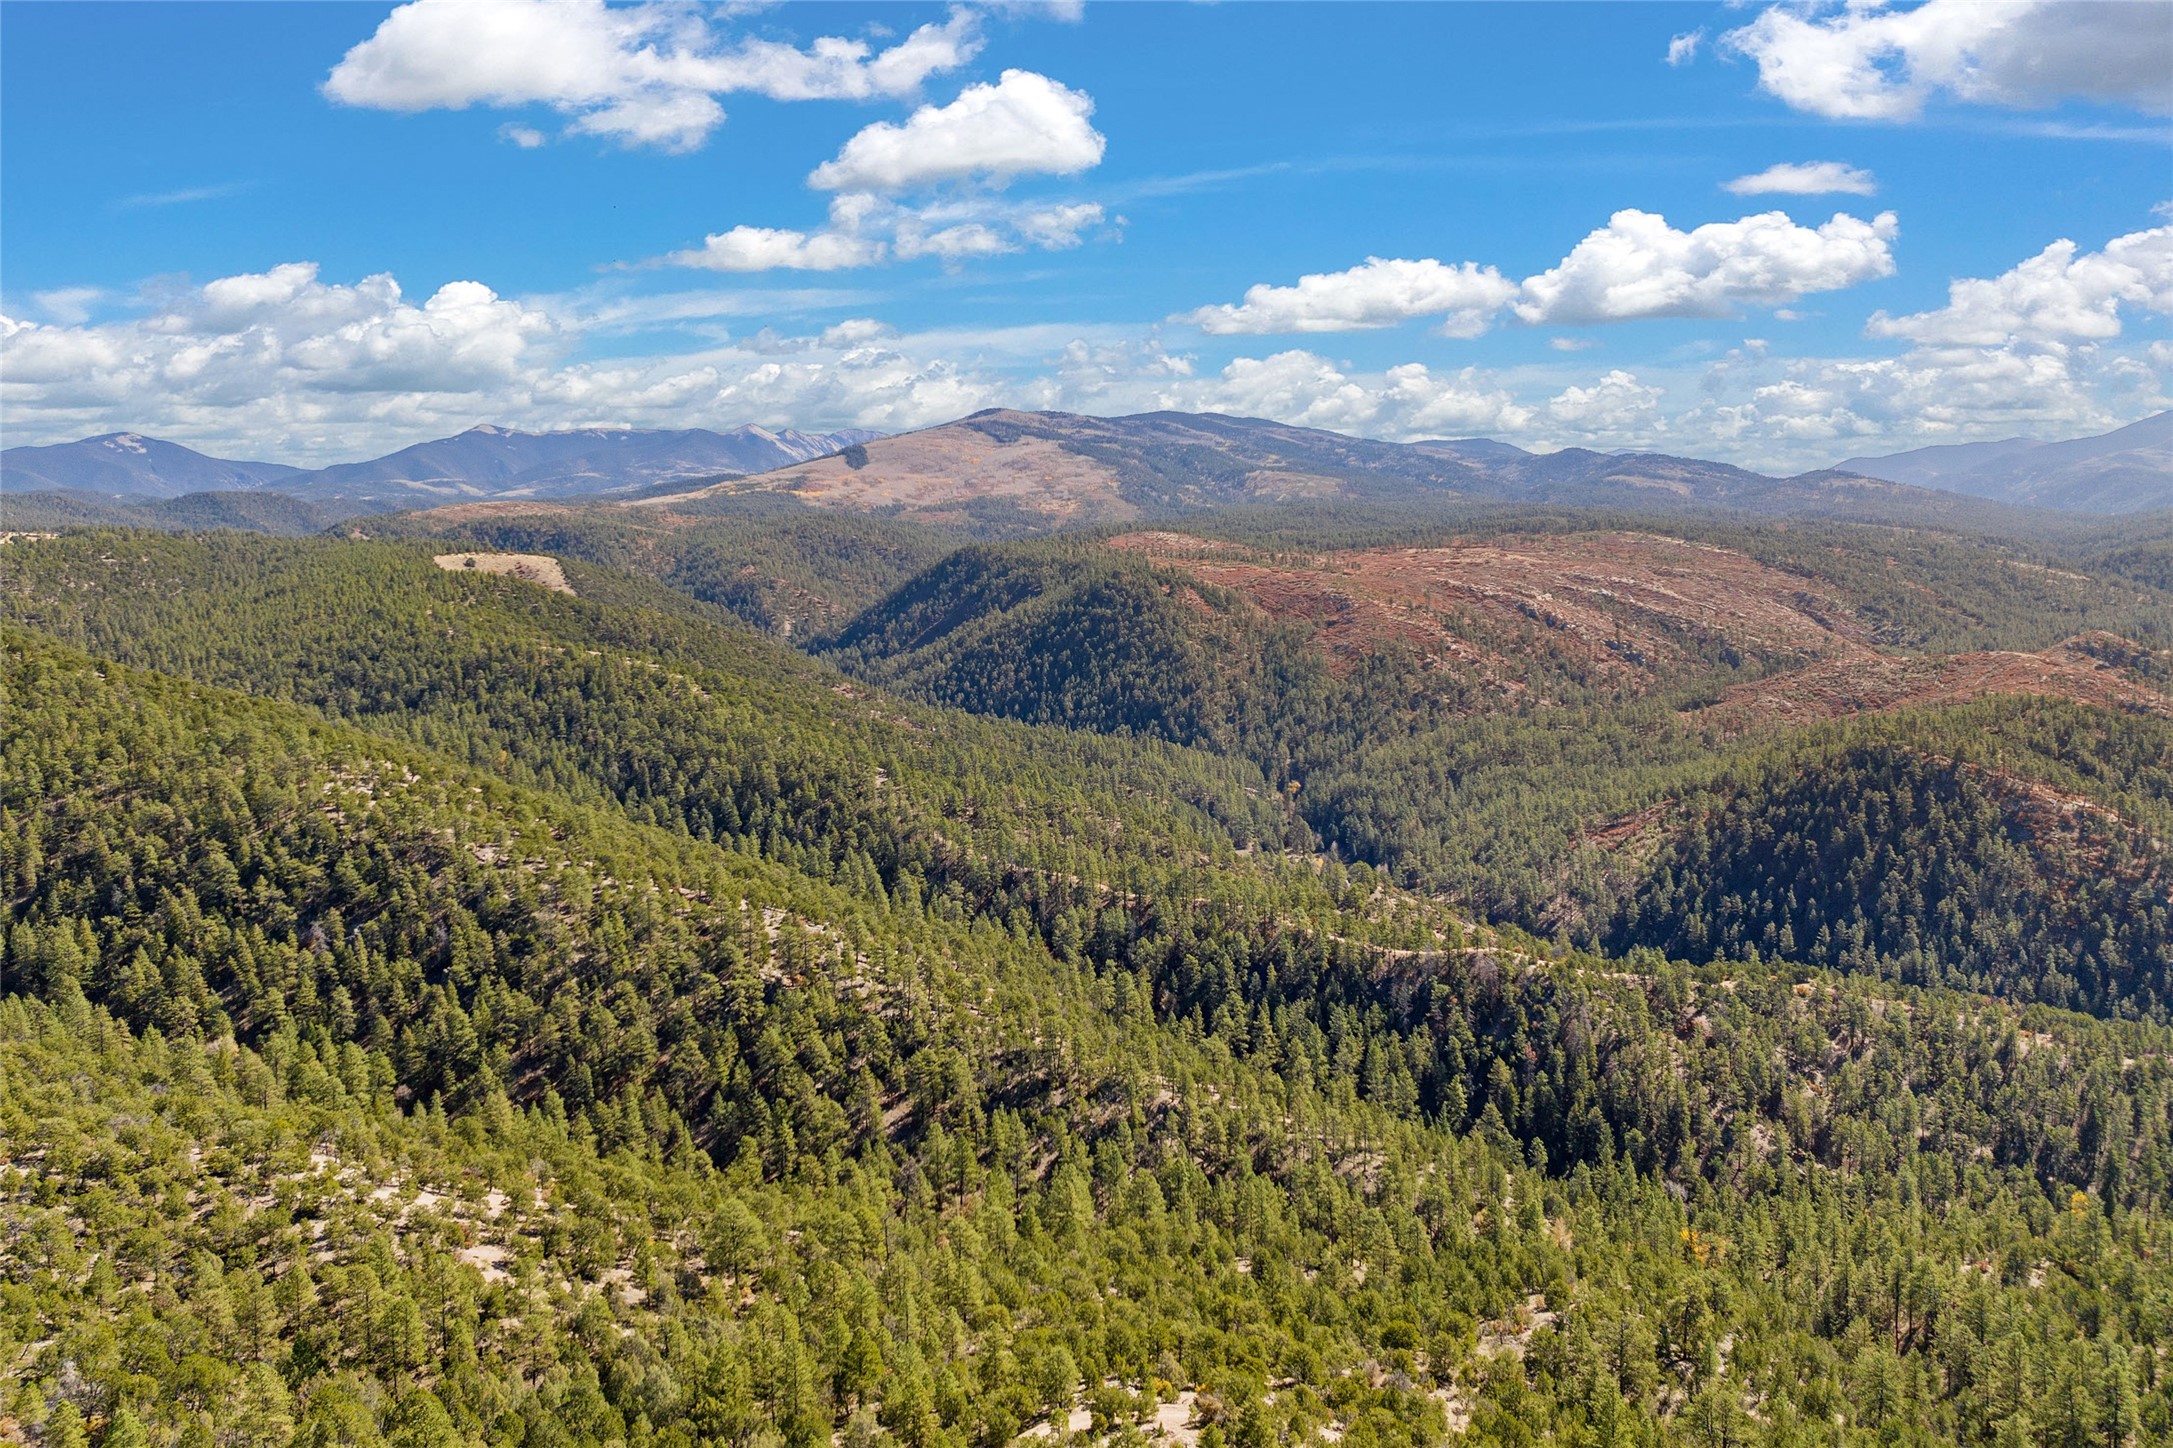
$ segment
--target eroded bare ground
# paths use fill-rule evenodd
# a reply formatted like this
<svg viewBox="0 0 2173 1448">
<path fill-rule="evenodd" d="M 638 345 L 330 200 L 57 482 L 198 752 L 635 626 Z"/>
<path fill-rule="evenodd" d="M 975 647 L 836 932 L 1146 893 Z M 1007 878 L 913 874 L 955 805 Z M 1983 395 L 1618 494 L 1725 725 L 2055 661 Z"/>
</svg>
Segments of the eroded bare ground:
<svg viewBox="0 0 2173 1448">
<path fill-rule="evenodd" d="M 1865 712 L 1885 712 L 1913 705 L 1960 703 L 1991 695 L 2031 693 L 2173 718 L 2173 701 L 2070 641 L 2037 653 L 1991 651 L 1939 656 L 1902 657 L 1870 653 L 1813 663 L 1800 670 L 1731 688 L 1721 699 L 1687 715 L 1689 722 L 1712 726 L 1731 736 L 1763 727 L 1808 724 Z"/>
<path fill-rule="evenodd" d="M 1149 556 L 1200 581 L 1237 591 L 1270 616 L 1305 628 L 1339 671 L 1386 647 L 1407 647 L 1443 665 L 1464 665 L 1508 696 L 1531 678 L 1532 642 L 1509 631 L 1521 628 L 1537 636 L 1546 652 L 1592 677 L 1636 690 L 1653 686 L 1691 662 L 1690 641 L 1724 641 L 1747 656 L 1802 666 L 1737 687 L 1689 718 L 1728 733 L 1999 694 L 2041 694 L 2173 717 L 2173 700 L 2118 666 L 2138 646 L 2110 635 L 2087 635 L 2037 653 L 1994 651 L 1948 655 L 1906 655 L 1877 648 L 1851 604 L 1820 582 L 1767 566 L 1732 550 L 1657 535 L 1621 532 L 1475 541 L 1435 547 L 1272 554 L 1174 532 L 1142 530 L 1112 538 L 1109 546 Z"/>
<path fill-rule="evenodd" d="M 983 501 L 1008 501 L 1057 523 L 1123 521 L 1136 517 L 1139 511 L 1119 495 L 1116 470 L 1070 450 L 1053 439 L 1025 436 L 1007 442 L 971 426 L 953 425 L 881 440 L 866 451 L 881 453 L 878 462 L 858 467 L 843 453 L 740 480 L 731 480 L 692 492 L 614 504 L 628 510 L 664 509 L 696 499 L 752 491 L 782 491 L 814 506 L 877 510 L 896 507 L 921 515 Z"/>
<path fill-rule="evenodd" d="M 437 566 L 451 572 L 467 571 L 505 575 L 568 595 L 574 594 L 558 560 L 548 555 L 482 552 L 457 552 L 438 555 L 433 559 Z"/>
<path fill-rule="evenodd" d="M 1599 673 L 1632 682 L 1653 679 L 1685 660 L 1686 635 L 1728 641 L 1745 652 L 1806 657 L 1853 657 L 1871 652 L 1866 630 L 1843 600 L 1812 580 L 1773 569 L 1737 552 L 1657 535 L 1621 532 L 1459 542 L 1439 547 L 1343 550 L 1298 557 L 1204 549 L 1200 541 L 1162 532 L 1140 532 L 1112 538 L 1110 546 L 1152 556 L 1205 582 L 1240 591 L 1271 616 L 1307 626 L 1332 661 L 1346 665 L 1387 645 L 1403 645 L 1513 671 L 1512 662 L 1470 635 L 1501 627 L 1538 626 L 1551 646 Z"/>
</svg>

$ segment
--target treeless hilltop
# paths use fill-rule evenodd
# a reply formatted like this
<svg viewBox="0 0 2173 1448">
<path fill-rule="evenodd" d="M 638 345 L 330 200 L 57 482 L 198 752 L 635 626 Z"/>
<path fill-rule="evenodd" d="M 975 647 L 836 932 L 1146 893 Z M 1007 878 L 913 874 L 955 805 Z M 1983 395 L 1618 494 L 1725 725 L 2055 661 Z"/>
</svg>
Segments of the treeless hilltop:
<svg viewBox="0 0 2173 1448">
<path fill-rule="evenodd" d="M 438 555 L 433 560 L 439 568 L 454 572 L 470 571 L 505 575 L 571 596 L 575 592 L 566 579 L 559 561 L 547 555 L 506 553 L 463 552 Z"/>
<path fill-rule="evenodd" d="M 995 425 L 1001 414 L 978 425 L 956 423 L 880 440 L 833 455 L 744 479 L 731 479 L 691 492 L 629 501 L 615 505 L 630 510 L 661 508 L 698 499 L 750 492 L 783 492 L 814 506 L 870 510 L 897 509 L 923 514 L 947 512 L 975 502 L 1006 501 L 1056 524 L 1130 520 L 1140 511 L 1120 496 L 1117 470 L 1048 437 L 1012 432 Z"/>
</svg>

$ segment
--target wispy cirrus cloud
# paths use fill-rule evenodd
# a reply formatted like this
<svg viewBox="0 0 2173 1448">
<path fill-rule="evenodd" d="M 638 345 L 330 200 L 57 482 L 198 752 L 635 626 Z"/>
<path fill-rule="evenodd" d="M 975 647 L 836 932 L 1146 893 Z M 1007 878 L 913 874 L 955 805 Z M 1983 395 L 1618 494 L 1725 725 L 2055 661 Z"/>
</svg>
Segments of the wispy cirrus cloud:
<svg viewBox="0 0 2173 1448">
<path fill-rule="evenodd" d="M 239 194 L 249 189 L 253 183 L 246 181 L 231 181 L 207 185 L 182 188 L 169 191 L 137 194 L 116 199 L 112 204 L 119 209 L 157 208 L 220 199 Z"/>
<path fill-rule="evenodd" d="M 1875 195 L 1877 190 L 1876 178 L 1869 171 L 1837 161 L 1776 164 L 1758 173 L 1741 176 L 1723 184 L 1722 189 L 1739 196 L 1771 194 L 1808 195 L 1834 194 Z"/>
<path fill-rule="evenodd" d="M 94 306 L 108 295 L 103 287 L 79 286 L 42 291 L 34 294 L 34 301 L 50 321 L 66 325 L 78 325 L 88 320 Z"/>
<path fill-rule="evenodd" d="M 1080 245 L 1088 231 L 1106 223 L 1104 207 L 1095 202 L 1019 201 L 973 193 L 905 206 L 866 192 L 847 192 L 832 199 L 827 226 L 815 231 L 742 225 L 706 237 L 702 246 L 675 251 L 636 266 L 666 266 L 752 274 L 776 270 L 831 271 L 932 257 L 952 268 L 972 258 L 1009 254 L 1025 250 L 1060 251 Z"/>
</svg>

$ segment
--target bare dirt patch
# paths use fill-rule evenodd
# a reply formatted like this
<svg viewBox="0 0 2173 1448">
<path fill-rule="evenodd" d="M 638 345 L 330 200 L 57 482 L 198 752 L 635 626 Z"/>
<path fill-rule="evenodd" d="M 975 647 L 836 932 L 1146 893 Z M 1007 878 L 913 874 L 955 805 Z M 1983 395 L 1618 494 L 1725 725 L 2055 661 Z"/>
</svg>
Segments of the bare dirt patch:
<svg viewBox="0 0 2173 1448">
<path fill-rule="evenodd" d="M 437 555 L 434 560 L 438 567 L 450 572 L 467 571 L 505 575 L 571 596 L 575 592 L 566 579 L 559 561 L 547 555 L 479 552 L 459 552 Z"/>
<path fill-rule="evenodd" d="M 511 1281 L 511 1275 L 504 1266 L 512 1257 L 510 1250 L 501 1245 L 486 1243 L 459 1248 L 454 1254 L 458 1260 L 477 1269 L 486 1283 Z"/>
<path fill-rule="evenodd" d="M 1545 1295 L 1533 1293 L 1504 1318 L 1481 1324 L 1478 1333 L 1477 1350 L 1482 1356 L 1493 1357 L 1506 1355 L 1521 1359 L 1525 1356 L 1532 1339 L 1540 1329 L 1552 1326 L 1558 1319 L 1558 1314 L 1548 1309 Z"/>
</svg>

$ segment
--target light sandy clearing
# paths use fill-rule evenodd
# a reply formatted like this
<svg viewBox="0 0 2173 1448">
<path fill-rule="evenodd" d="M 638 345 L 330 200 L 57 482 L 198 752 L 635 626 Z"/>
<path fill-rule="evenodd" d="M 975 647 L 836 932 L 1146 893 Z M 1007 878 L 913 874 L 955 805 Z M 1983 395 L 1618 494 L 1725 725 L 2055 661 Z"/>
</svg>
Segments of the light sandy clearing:
<svg viewBox="0 0 2173 1448">
<path fill-rule="evenodd" d="M 439 568 L 453 572 L 472 571 L 506 575 L 569 595 L 575 592 L 568 583 L 558 560 L 549 556 L 511 553 L 464 552 L 439 555 L 433 559 Z"/>
<path fill-rule="evenodd" d="M 504 1246 L 486 1243 L 459 1248 L 455 1254 L 458 1260 L 477 1268 L 485 1282 L 504 1282 L 513 1280 L 503 1265 L 511 1259 L 511 1252 Z"/>
</svg>

